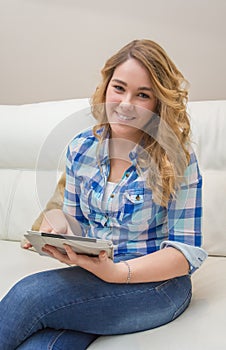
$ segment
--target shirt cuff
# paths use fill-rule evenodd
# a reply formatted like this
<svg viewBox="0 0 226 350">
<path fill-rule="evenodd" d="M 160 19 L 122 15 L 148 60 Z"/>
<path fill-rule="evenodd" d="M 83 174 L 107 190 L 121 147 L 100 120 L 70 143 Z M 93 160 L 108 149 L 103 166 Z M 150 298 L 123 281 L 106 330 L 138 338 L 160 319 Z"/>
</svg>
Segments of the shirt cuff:
<svg viewBox="0 0 226 350">
<path fill-rule="evenodd" d="M 190 267 L 189 272 L 189 274 L 193 274 L 202 264 L 208 256 L 207 252 L 203 249 L 199 247 L 189 245 L 184 243 L 173 241 L 163 241 L 160 246 L 160 250 L 168 247 L 172 247 L 178 249 L 185 257 L 189 263 Z"/>
</svg>

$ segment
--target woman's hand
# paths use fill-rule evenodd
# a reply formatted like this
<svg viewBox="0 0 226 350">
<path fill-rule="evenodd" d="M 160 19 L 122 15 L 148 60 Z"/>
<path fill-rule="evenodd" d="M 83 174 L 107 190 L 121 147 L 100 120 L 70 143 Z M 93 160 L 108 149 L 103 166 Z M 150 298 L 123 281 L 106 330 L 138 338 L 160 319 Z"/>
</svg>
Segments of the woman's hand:
<svg viewBox="0 0 226 350">
<path fill-rule="evenodd" d="M 52 209 L 52 210 L 45 212 L 44 217 L 39 230 L 41 232 L 45 232 L 57 234 L 57 233 L 66 234 L 73 234 L 71 228 L 65 215 L 61 209 Z"/>
<path fill-rule="evenodd" d="M 65 248 L 66 254 L 62 254 L 58 249 L 50 245 L 46 245 L 43 249 L 44 252 L 57 259 L 61 262 L 70 265 L 74 265 L 79 266 L 87 270 L 106 282 L 113 283 L 126 283 L 128 271 L 126 266 L 122 263 L 114 263 L 107 255 L 106 251 L 101 251 L 98 257 L 90 257 L 86 255 L 76 254 L 70 246 L 65 244 Z"/>
<path fill-rule="evenodd" d="M 75 227 L 76 231 L 76 234 L 81 234 L 81 229 L 75 219 L 71 218 L 67 215 L 63 213 L 64 212 L 60 209 L 53 209 L 44 213 L 43 219 L 39 229 L 40 232 L 44 232 L 58 234 L 69 234 L 73 235 L 73 233 L 70 226 L 71 222 Z M 23 244 L 23 248 L 25 249 L 29 249 L 32 247 L 31 243 L 26 240 Z M 70 220 L 70 224 L 69 223 Z"/>
</svg>

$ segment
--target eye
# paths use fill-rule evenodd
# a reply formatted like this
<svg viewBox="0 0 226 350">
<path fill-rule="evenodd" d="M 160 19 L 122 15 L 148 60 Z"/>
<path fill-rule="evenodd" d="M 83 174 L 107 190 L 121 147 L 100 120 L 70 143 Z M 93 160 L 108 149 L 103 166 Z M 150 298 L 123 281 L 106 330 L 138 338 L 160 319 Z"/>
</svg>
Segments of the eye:
<svg viewBox="0 0 226 350">
<path fill-rule="evenodd" d="M 125 90 L 123 86 L 119 85 L 113 85 L 113 88 L 119 92 L 124 92 Z"/>
<path fill-rule="evenodd" d="M 148 99 L 151 97 L 145 93 L 141 93 L 143 92 L 139 93 L 139 95 L 138 96 L 144 99 Z"/>
</svg>

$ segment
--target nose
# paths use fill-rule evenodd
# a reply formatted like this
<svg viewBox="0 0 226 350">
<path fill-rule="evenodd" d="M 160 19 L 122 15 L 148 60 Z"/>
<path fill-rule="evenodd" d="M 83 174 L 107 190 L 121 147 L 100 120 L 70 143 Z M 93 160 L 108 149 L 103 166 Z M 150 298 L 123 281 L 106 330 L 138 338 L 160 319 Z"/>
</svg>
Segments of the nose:
<svg viewBox="0 0 226 350">
<path fill-rule="evenodd" d="M 121 98 L 120 107 L 123 111 L 129 111 L 133 110 L 134 107 L 132 101 L 132 97 L 128 94 L 126 94 Z"/>
</svg>

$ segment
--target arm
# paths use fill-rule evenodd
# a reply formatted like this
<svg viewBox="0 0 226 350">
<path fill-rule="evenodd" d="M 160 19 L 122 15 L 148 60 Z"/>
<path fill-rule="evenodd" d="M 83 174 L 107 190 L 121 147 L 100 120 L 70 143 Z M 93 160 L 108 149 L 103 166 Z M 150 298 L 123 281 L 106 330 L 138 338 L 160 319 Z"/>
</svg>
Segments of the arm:
<svg viewBox="0 0 226 350">
<path fill-rule="evenodd" d="M 200 173 L 196 158 L 194 153 L 191 153 L 190 163 L 186 170 L 184 177 L 184 181 L 181 186 L 180 190 L 179 190 L 175 199 L 168 203 L 168 240 L 161 243 L 160 248 L 161 249 L 172 247 L 180 251 L 186 258 L 189 264 L 189 272 L 190 274 L 194 273 L 196 269 L 198 269 L 206 258 L 208 254 L 201 248 L 202 240 L 202 177 Z"/>
</svg>

